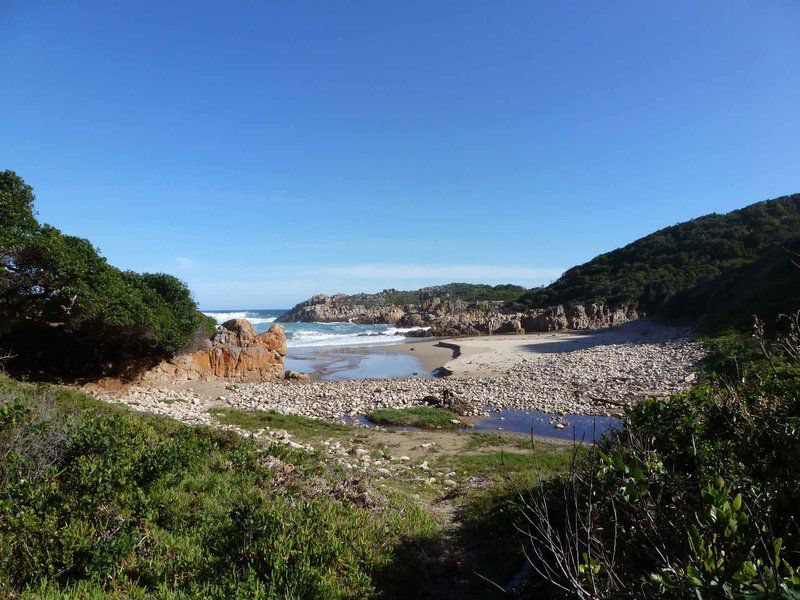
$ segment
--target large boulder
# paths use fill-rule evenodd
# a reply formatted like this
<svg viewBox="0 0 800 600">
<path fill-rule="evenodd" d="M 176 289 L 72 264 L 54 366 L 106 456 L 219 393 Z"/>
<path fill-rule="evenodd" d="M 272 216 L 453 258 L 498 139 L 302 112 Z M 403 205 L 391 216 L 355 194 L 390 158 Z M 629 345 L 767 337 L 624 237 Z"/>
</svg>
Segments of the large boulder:
<svg viewBox="0 0 800 600">
<path fill-rule="evenodd" d="M 286 339 L 284 329 L 281 325 L 273 325 L 266 333 L 257 333 L 249 321 L 242 319 L 234 319 L 224 323 L 217 331 L 204 348 L 190 353 L 180 354 L 168 361 L 164 361 L 140 377 L 143 383 L 158 384 L 174 381 L 221 379 L 241 382 L 266 381 L 282 379 L 284 375 L 284 360 L 286 353 Z"/>
</svg>

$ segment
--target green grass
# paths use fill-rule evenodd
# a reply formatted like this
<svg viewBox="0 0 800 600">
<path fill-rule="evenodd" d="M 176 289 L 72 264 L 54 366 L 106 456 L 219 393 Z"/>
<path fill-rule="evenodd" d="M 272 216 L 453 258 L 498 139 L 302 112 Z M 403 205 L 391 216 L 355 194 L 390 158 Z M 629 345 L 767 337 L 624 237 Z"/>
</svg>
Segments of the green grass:
<svg viewBox="0 0 800 600">
<path fill-rule="evenodd" d="M 353 427 L 324 420 L 312 419 L 300 416 L 282 414 L 271 411 L 244 410 L 229 408 L 214 408 L 208 411 L 219 421 L 224 424 L 237 426 L 247 431 L 255 431 L 261 429 L 279 430 L 283 429 L 293 435 L 306 440 L 354 435 L 358 433 Z"/>
<path fill-rule="evenodd" d="M 514 435 L 491 432 L 474 432 L 469 434 L 470 438 L 465 448 L 466 450 L 470 450 L 493 447 L 506 448 L 515 448 L 525 450 L 532 450 L 533 446 L 529 436 Z"/>
<path fill-rule="evenodd" d="M 402 501 L 376 496 L 383 505 L 377 510 L 349 499 L 351 482 L 331 480 L 315 457 L 278 447 L 267 448 L 232 433 L 186 426 L 162 417 L 133 413 L 60 388 L 26 385 L 0 377 L 0 597 L 57 598 L 342 598 L 396 595 L 391 586 L 399 584 L 409 540 L 422 544 L 436 539 L 440 528 L 425 510 Z"/>
<path fill-rule="evenodd" d="M 508 451 L 474 454 L 461 454 L 456 457 L 455 463 L 458 473 L 466 475 L 495 475 L 499 473 L 508 473 L 530 471 L 546 476 L 556 473 L 565 471 L 571 460 L 571 449 L 554 449 L 545 451 Z"/>
<path fill-rule="evenodd" d="M 463 418 L 453 412 L 428 406 L 417 406 L 399 409 L 379 409 L 368 414 L 367 418 L 374 423 L 381 425 L 398 426 L 413 426 L 428 429 L 450 429 L 463 427 Z M 452 423 L 453 419 L 460 423 Z"/>
</svg>

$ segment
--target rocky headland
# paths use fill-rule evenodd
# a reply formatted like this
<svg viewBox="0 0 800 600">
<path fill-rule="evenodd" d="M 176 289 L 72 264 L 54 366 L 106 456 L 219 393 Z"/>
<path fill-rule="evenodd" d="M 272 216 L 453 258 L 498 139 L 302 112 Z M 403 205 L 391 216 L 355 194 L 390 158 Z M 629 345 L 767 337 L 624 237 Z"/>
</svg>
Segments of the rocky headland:
<svg viewBox="0 0 800 600">
<path fill-rule="evenodd" d="M 588 303 L 566 306 L 558 305 L 545 308 L 534 308 L 521 311 L 510 308 L 502 301 L 466 301 L 462 299 L 434 296 L 423 299 L 416 303 L 394 304 L 395 290 L 385 290 L 377 294 L 350 296 L 343 294 L 330 296 L 319 294 L 297 305 L 278 320 L 282 322 L 350 322 L 362 324 L 387 324 L 418 330 L 407 332 L 408 336 L 460 336 L 598 329 L 617 325 L 641 318 L 646 315 L 634 305 L 621 304 L 616 306 L 594 303 Z M 366 297 L 370 302 L 360 301 Z"/>
</svg>

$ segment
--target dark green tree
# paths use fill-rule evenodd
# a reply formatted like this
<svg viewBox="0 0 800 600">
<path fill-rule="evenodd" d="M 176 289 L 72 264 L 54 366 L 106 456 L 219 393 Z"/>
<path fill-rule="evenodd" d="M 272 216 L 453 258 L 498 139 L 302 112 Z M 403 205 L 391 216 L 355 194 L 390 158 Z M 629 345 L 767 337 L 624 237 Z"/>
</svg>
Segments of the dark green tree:
<svg viewBox="0 0 800 600">
<path fill-rule="evenodd" d="M 209 334 L 207 319 L 200 313 L 186 285 L 174 277 L 164 274 L 142 274 L 120 270 L 110 265 L 88 240 L 66 235 L 50 225 L 39 226 L 34 217 L 32 190 L 14 172 L 6 171 L 0 178 L 0 197 L 3 221 L 0 233 L 2 264 L 0 295 L 0 346 L 17 356 L 7 366 L 13 371 L 43 378 L 54 376 L 68 378 L 125 372 L 144 367 L 155 361 L 172 355 L 191 344 L 200 329 Z"/>
</svg>

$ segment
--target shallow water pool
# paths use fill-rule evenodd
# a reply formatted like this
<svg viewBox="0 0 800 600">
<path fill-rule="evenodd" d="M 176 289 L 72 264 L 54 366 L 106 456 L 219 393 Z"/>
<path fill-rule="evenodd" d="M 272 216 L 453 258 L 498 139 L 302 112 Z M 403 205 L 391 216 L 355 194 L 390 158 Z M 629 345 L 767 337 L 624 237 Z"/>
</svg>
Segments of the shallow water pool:
<svg viewBox="0 0 800 600">
<path fill-rule="evenodd" d="M 567 415 L 559 416 L 533 411 L 511 410 L 502 410 L 480 418 L 475 424 L 473 430 L 486 432 L 511 433 L 549 437 L 587 442 L 599 441 L 602 435 L 620 427 L 621 423 L 619 419 L 612 417 L 577 415 Z M 555 418 L 566 426 L 560 430 L 550 421 Z"/>
</svg>

